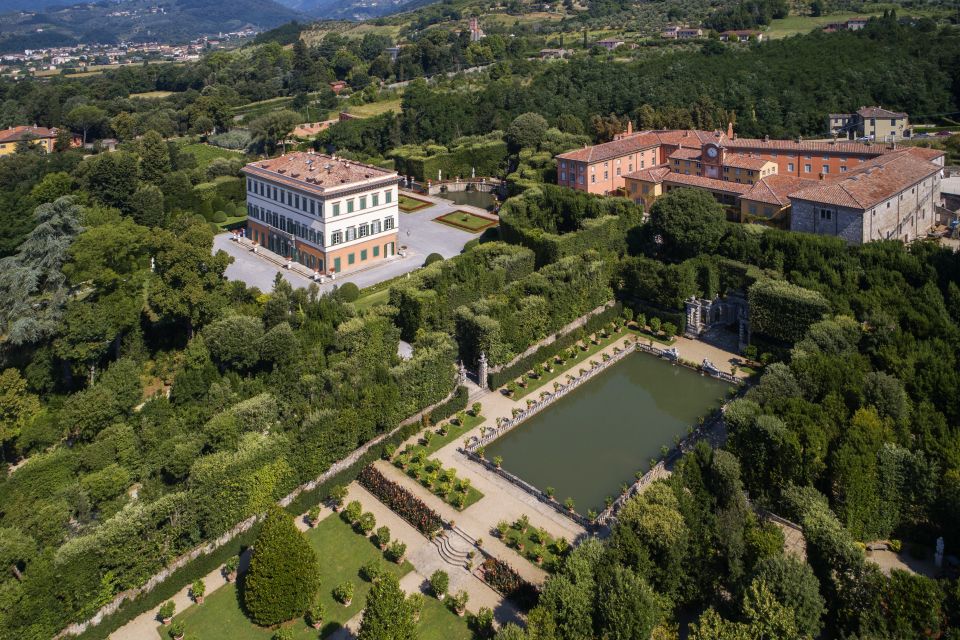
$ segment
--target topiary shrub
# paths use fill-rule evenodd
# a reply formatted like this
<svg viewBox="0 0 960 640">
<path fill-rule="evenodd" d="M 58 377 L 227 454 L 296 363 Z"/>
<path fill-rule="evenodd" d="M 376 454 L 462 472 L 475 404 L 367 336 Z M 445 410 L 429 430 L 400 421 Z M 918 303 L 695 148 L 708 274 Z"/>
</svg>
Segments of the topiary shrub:
<svg viewBox="0 0 960 640">
<path fill-rule="evenodd" d="M 227 218 L 227 214 L 222 210 L 220 211 L 216 211 L 212 216 L 212 222 L 217 223 L 221 223 L 226 222 Z"/>
<path fill-rule="evenodd" d="M 271 506 L 254 547 L 249 569 L 245 577 L 243 593 L 244 605 L 252 620 L 262 626 L 274 625 L 303 615 L 312 603 L 319 586 L 318 580 L 319 566 L 315 553 L 302 533 L 297 530 L 291 515 L 276 506 Z"/>
<path fill-rule="evenodd" d="M 337 294 L 340 299 L 345 302 L 354 302 L 360 297 L 360 290 L 358 286 L 351 282 L 346 282 L 337 289 Z"/>
<path fill-rule="evenodd" d="M 424 263 L 425 267 L 435 263 L 444 260 L 443 256 L 438 253 L 433 253 L 429 254 Z"/>
</svg>

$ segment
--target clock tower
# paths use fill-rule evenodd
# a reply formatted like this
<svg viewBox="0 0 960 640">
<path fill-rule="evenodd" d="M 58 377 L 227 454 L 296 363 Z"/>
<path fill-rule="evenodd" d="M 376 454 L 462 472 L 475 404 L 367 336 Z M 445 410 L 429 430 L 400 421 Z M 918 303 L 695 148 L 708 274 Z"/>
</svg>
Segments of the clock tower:
<svg viewBox="0 0 960 640">
<path fill-rule="evenodd" d="M 701 161 L 703 169 L 702 175 L 709 178 L 716 179 L 722 179 L 722 169 L 725 151 L 723 147 L 715 143 L 711 142 L 702 146 Z"/>
</svg>

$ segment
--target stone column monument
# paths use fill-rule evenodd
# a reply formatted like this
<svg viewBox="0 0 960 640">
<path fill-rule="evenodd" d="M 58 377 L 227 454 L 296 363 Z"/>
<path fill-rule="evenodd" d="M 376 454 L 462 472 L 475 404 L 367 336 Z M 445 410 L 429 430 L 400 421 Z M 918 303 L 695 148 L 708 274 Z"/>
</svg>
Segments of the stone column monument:
<svg viewBox="0 0 960 640">
<path fill-rule="evenodd" d="M 487 386 L 488 367 L 488 363 L 484 352 L 481 352 L 478 364 L 478 383 L 482 388 Z"/>
</svg>

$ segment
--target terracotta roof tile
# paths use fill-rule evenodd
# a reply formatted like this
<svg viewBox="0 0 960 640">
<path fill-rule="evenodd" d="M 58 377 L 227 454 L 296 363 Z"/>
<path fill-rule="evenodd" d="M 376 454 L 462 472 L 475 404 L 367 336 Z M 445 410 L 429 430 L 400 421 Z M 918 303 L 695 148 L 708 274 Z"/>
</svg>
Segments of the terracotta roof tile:
<svg viewBox="0 0 960 640">
<path fill-rule="evenodd" d="M 751 189 L 741 197 L 748 200 L 783 206 L 790 204 L 789 195 L 803 188 L 816 185 L 818 181 L 794 177 L 796 176 L 774 174 L 766 177 L 755 183 Z"/>
<path fill-rule="evenodd" d="M 242 169 L 245 174 L 303 189 L 325 192 L 367 182 L 373 183 L 379 180 L 397 177 L 397 173 L 370 165 L 325 155 L 306 152 L 297 152 L 270 159 L 249 163 Z"/>
<path fill-rule="evenodd" d="M 741 154 L 729 154 L 724 157 L 724 165 L 736 168 L 754 170 L 758 171 L 762 169 L 768 164 L 773 162 L 772 160 L 759 158 Z"/>
<path fill-rule="evenodd" d="M 58 130 L 44 127 L 22 126 L 17 126 L 4 130 L 0 130 L 0 143 L 16 142 L 27 139 L 55 138 Z"/>
<path fill-rule="evenodd" d="M 725 143 L 726 148 L 732 150 L 743 150 L 759 152 L 786 151 L 798 153 L 805 152 L 826 152 L 856 154 L 876 156 L 892 151 L 889 145 L 839 141 L 835 142 L 824 142 L 763 139 L 736 138 Z"/>
<path fill-rule="evenodd" d="M 908 114 L 901 112 L 895 112 L 878 107 L 861 107 L 857 112 L 862 118 L 906 118 Z"/>
<path fill-rule="evenodd" d="M 746 193 L 752 185 L 744 183 L 739 183 L 709 178 L 701 176 L 683 174 L 675 172 L 672 172 L 663 178 L 662 182 L 691 187 L 711 189 L 739 195 Z"/>
<path fill-rule="evenodd" d="M 624 178 L 639 180 L 647 182 L 658 183 L 662 182 L 663 178 L 671 173 L 670 168 L 661 166 L 648 169 L 644 169 L 625 175 Z"/>
<path fill-rule="evenodd" d="M 822 182 L 791 194 L 791 199 L 798 199 L 863 210 L 868 209 L 892 197 L 915 184 L 940 171 L 940 167 L 919 157 L 907 149 L 872 159 L 846 174 L 841 178 L 828 182 Z"/>
<path fill-rule="evenodd" d="M 621 139 L 568 152 L 558 155 L 557 158 L 563 160 L 571 160 L 580 162 L 593 163 L 608 160 L 656 146 L 660 143 L 657 137 L 646 133 L 639 133 Z"/>
</svg>

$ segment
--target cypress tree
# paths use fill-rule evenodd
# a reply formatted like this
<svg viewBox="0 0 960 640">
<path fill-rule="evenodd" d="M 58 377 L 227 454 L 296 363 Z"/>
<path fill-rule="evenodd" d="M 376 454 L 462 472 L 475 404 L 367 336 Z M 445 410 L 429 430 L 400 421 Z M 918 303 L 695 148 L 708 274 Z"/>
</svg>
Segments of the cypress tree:
<svg viewBox="0 0 960 640">
<path fill-rule="evenodd" d="M 369 594 L 357 640 L 414 640 L 417 636 L 411 609 L 399 584 L 398 578 L 390 572 L 384 572 L 375 582 Z"/>
<path fill-rule="evenodd" d="M 303 534 L 296 529 L 292 517 L 277 506 L 271 506 L 255 544 L 250 565 L 244 581 L 243 601 L 248 614 L 257 624 L 265 626 L 277 624 L 303 615 L 311 603 L 319 587 L 318 575 L 319 569 L 317 557 Z"/>
</svg>

